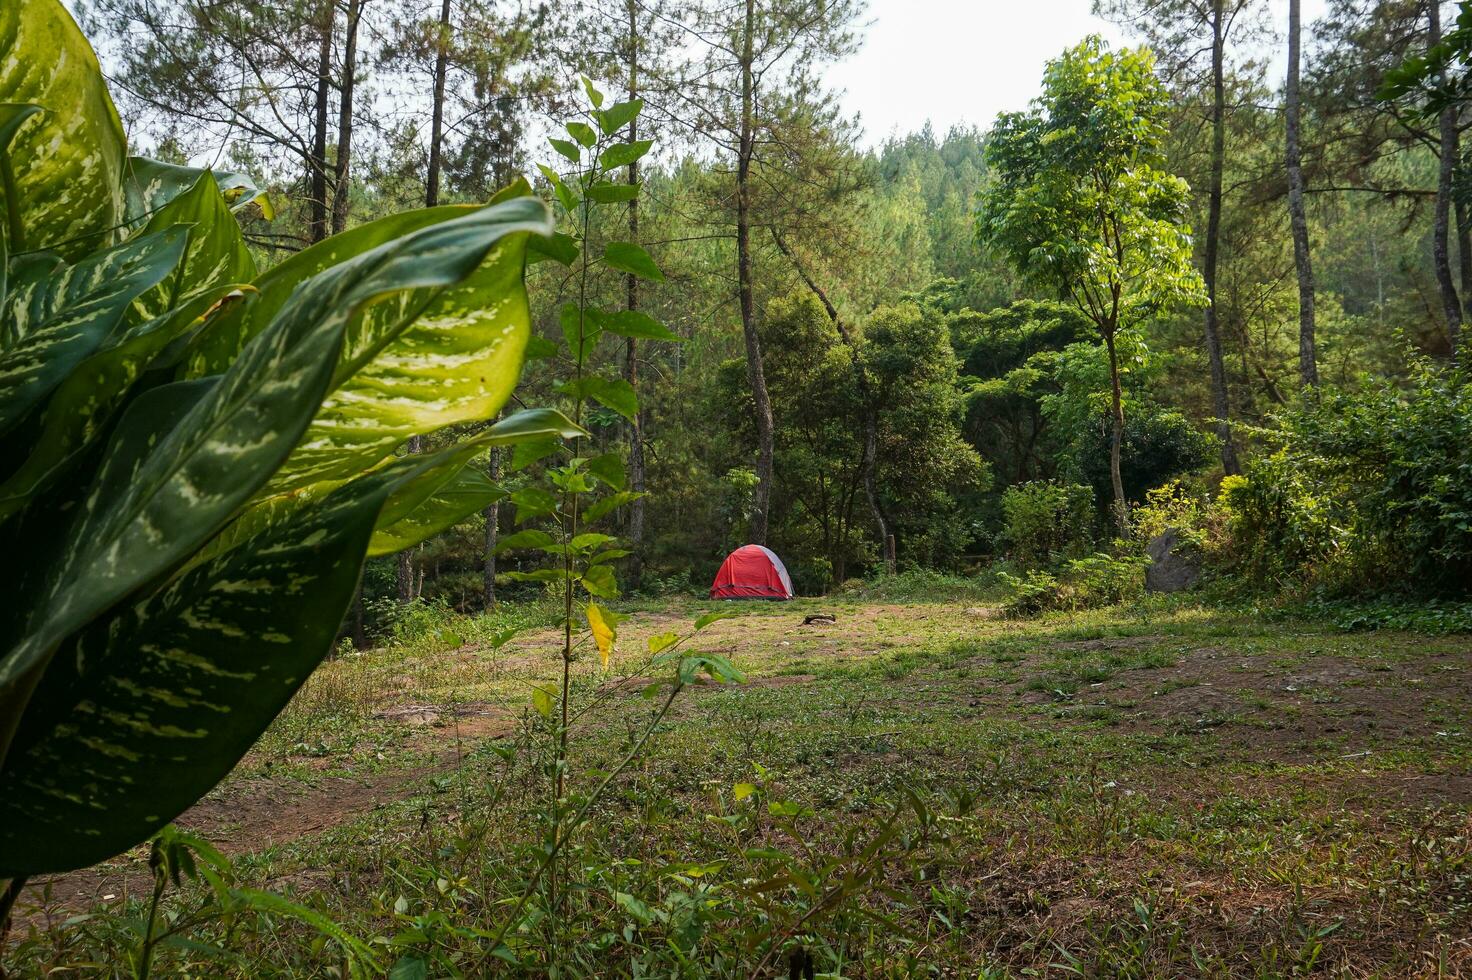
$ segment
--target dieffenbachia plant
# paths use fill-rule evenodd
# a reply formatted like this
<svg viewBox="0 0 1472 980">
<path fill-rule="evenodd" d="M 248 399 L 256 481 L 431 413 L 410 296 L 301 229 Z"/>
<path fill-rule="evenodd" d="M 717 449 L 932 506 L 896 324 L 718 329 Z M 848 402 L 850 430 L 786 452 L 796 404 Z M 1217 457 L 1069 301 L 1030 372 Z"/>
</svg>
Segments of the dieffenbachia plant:
<svg viewBox="0 0 1472 980">
<path fill-rule="evenodd" d="M 524 274 L 528 247 L 553 232 L 547 210 L 520 182 L 486 207 L 440 207 L 390 216 L 322 241 L 259 273 L 240 233 L 236 212 L 264 205 L 261 193 L 243 178 L 131 158 L 95 56 L 59 0 L 11 0 L 0 9 L 0 555 L 0 880 L 87 866 L 144 840 L 202 796 L 233 767 L 331 647 L 366 557 L 409 547 L 486 506 L 502 492 L 468 464 L 489 446 L 570 436 L 579 430 L 555 411 L 518 413 L 432 454 L 399 456 L 409 437 L 496 417 L 517 381 L 530 329 Z"/>
</svg>

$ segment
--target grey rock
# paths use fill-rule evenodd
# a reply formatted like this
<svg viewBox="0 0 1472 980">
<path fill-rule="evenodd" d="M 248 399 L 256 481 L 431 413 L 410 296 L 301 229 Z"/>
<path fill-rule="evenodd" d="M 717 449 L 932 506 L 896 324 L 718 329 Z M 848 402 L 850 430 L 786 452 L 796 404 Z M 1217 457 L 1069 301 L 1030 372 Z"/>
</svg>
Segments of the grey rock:
<svg viewBox="0 0 1472 980">
<path fill-rule="evenodd" d="M 1146 570 L 1146 590 L 1152 592 L 1169 593 L 1192 589 L 1201 579 L 1201 566 L 1199 558 L 1182 540 L 1180 534 L 1175 528 L 1169 528 L 1148 543 L 1146 551 L 1152 562 Z"/>
</svg>

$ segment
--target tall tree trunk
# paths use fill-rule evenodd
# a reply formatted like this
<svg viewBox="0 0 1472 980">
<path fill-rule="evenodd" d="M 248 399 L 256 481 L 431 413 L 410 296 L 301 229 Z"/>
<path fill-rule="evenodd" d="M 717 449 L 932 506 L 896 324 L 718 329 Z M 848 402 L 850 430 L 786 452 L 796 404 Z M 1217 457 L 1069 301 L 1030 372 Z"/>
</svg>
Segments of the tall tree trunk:
<svg viewBox="0 0 1472 980">
<path fill-rule="evenodd" d="M 638 588 L 641 583 L 645 512 L 645 503 L 642 496 L 632 501 L 629 508 L 627 533 L 630 555 L 627 568 L 631 587 Z M 643 494 L 646 487 L 644 448 L 644 412 L 641 404 L 628 426 L 629 451 L 628 482 L 632 492 Z M 629 51 L 628 99 L 632 101 L 638 98 L 638 65 L 639 45 L 636 0 L 627 0 Z M 637 341 L 631 336 L 626 342 L 625 379 L 638 395 Z M 628 203 L 627 218 L 629 241 L 639 242 L 639 214 L 637 197 L 631 197 Z M 631 273 L 626 277 L 626 308 L 631 311 L 639 310 L 638 277 Z M 627 166 L 627 184 L 636 188 L 639 181 L 639 164 L 636 159 Z M 631 144 L 637 140 L 637 118 L 628 125 L 628 140 Z"/>
<path fill-rule="evenodd" d="M 895 555 L 892 546 L 893 538 L 877 492 L 877 421 L 878 407 L 859 348 L 828 296 L 799 261 L 778 230 L 773 228 L 772 235 L 779 250 L 791 263 L 807 287 L 818 298 L 849 350 L 856 384 L 863 407 L 864 440 L 860 466 L 865 494 L 876 529 L 887 572 L 895 572 Z"/>
<path fill-rule="evenodd" d="M 486 523 L 483 563 L 483 596 L 486 609 L 492 609 L 496 603 L 495 588 L 495 580 L 497 565 L 496 551 L 499 535 L 499 518 L 500 506 L 498 501 L 487 506 L 483 512 Z M 501 474 L 501 448 L 491 448 L 488 470 L 488 476 L 493 483 L 499 481 Z"/>
<path fill-rule="evenodd" d="M 750 239 L 750 173 L 754 150 L 754 62 L 755 0 L 747 0 L 741 60 L 741 110 L 736 182 L 736 226 L 739 298 L 746 352 L 747 370 L 756 416 L 758 438 L 757 481 L 750 530 L 750 543 L 766 544 L 773 475 L 774 421 L 764 374 L 761 349 L 755 320 Z"/>
<path fill-rule="evenodd" d="M 1222 204 L 1225 143 L 1224 26 L 1223 0 L 1213 0 L 1212 25 L 1213 30 L 1212 59 L 1213 102 L 1212 107 L 1212 140 L 1208 195 L 1208 221 L 1204 249 L 1203 275 L 1208 301 L 1204 318 L 1205 343 L 1210 369 L 1213 405 L 1224 470 L 1228 475 L 1240 473 L 1240 469 L 1230 425 L 1230 408 L 1216 304 L 1216 287 Z"/>
<path fill-rule="evenodd" d="M 1459 137 L 1455 107 L 1449 106 L 1439 115 L 1439 171 L 1434 216 L 1433 260 L 1442 303 L 1453 362 L 1459 358 L 1462 311 L 1451 273 L 1449 251 L 1449 230 L 1453 190 L 1453 176 L 1459 153 Z M 1437 0 L 1428 0 L 1429 46 L 1435 48 L 1441 41 L 1440 4 Z"/>
<path fill-rule="evenodd" d="M 442 0 L 436 43 L 437 47 L 434 69 L 431 113 L 431 128 L 425 202 L 427 207 L 436 206 L 439 202 L 441 180 L 444 101 L 447 76 L 448 48 L 450 36 L 451 0 Z"/>
<path fill-rule="evenodd" d="M 318 68 L 315 93 L 313 141 L 308 169 L 309 185 L 309 205 L 308 238 L 310 242 L 318 242 L 327 236 L 328 224 L 327 134 L 329 103 L 330 99 L 333 40 L 336 5 L 335 0 L 323 0 L 322 21 L 320 27 Z"/>
<path fill-rule="evenodd" d="M 396 582 L 399 601 L 407 604 L 415 599 L 417 592 L 415 572 L 410 549 L 398 552 Z M 422 437 L 415 435 L 408 440 L 407 451 L 413 455 L 422 451 Z"/>
<path fill-rule="evenodd" d="M 1300 94 L 1301 0 L 1289 0 L 1289 16 L 1287 74 L 1285 94 L 1286 144 L 1286 163 L 1288 182 L 1288 199 L 1299 294 L 1299 374 L 1301 384 L 1306 390 L 1319 384 L 1315 345 L 1315 289 L 1306 216 L 1300 149 Z"/>
<path fill-rule="evenodd" d="M 1129 530 L 1129 511 L 1122 478 L 1121 465 L 1124 418 L 1121 386 L 1116 349 L 1117 323 L 1103 332 L 1109 359 L 1111 386 L 1111 415 L 1110 474 L 1113 496 L 1113 507 L 1115 522 L 1121 536 L 1127 535 Z"/>
<path fill-rule="evenodd" d="M 1462 318 L 1464 323 L 1472 317 L 1472 216 L 1465 205 L 1459 200 L 1454 202 L 1454 213 L 1458 246 L 1459 276 L 1458 282 L 1462 304 Z"/>
<path fill-rule="evenodd" d="M 342 77 L 340 88 L 337 141 L 332 208 L 332 230 L 335 235 L 345 230 L 349 211 L 351 186 L 350 173 L 352 146 L 357 38 L 364 0 L 350 0 L 345 28 Z"/>
</svg>

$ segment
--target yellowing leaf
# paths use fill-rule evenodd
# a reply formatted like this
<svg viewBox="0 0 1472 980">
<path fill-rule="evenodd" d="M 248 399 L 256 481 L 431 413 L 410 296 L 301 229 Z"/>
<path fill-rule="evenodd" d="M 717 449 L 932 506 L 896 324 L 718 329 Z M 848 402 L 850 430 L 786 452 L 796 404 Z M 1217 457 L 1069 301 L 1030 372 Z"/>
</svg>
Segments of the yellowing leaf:
<svg viewBox="0 0 1472 980">
<path fill-rule="evenodd" d="M 648 648 L 651 655 L 657 654 L 670 647 L 679 641 L 679 637 L 677 634 L 668 632 L 651 636 L 648 639 Z"/>
<path fill-rule="evenodd" d="M 554 698 L 553 692 L 547 687 L 534 687 L 532 693 L 532 701 L 534 709 L 544 718 L 551 718 Z"/>
<path fill-rule="evenodd" d="M 756 792 L 756 788 L 754 784 L 742 782 L 743 783 L 736 783 L 733 788 L 735 799 L 739 801 L 748 798 Z"/>
<path fill-rule="evenodd" d="M 608 669 L 616 638 L 616 631 L 612 621 L 596 603 L 589 603 L 586 610 L 586 614 L 588 622 L 599 651 L 603 669 Z"/>
</svg>

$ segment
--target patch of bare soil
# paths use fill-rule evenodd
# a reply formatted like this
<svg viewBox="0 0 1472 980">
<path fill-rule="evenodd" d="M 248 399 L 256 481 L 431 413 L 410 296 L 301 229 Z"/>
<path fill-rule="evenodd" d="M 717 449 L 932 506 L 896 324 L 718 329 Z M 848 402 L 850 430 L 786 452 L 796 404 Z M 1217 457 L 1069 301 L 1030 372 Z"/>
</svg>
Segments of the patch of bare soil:
<svg viewBox="0 0 1472 980">
<path fill-rule="evenodd" d="M 1472 698 L 1472 651 L 1429 657 L 1425 662 L 1396 665 L 1393 669 L 1376 669 L 1338 657 L 1313 655 L 1293 665 L 1276 664 L 1265 656 L 1248 656 L 1216 646 L 1189 651 L 1173 667 L 1124 671 L 1079 696 L 1118 709 L 1125 725 L 1137 730 L 1176 734 L 1213 730 L 1227 745 L 1249 750 L 1261 758 L 1286 761 L 1322 756 L 1324 739 L 1357 749 L 1408 739 L 1434 737 L 1445 721 L 1437 710 L 1438 702 L 1464 703 Z"/>
<path fill-rule="evenodd" d="M 495 738 L 509 736 L 517 730 L 517 722 L 513 713 L 504 707 L 483 701 L 474 701 L 458 704 L 430 704 L 408 703 L 396 705 L 373 712 L 373 718 L 429 730 L 425 733 L 436 742 L 442 741 L 445 735 L 462 738 Z"/>
</svg>

